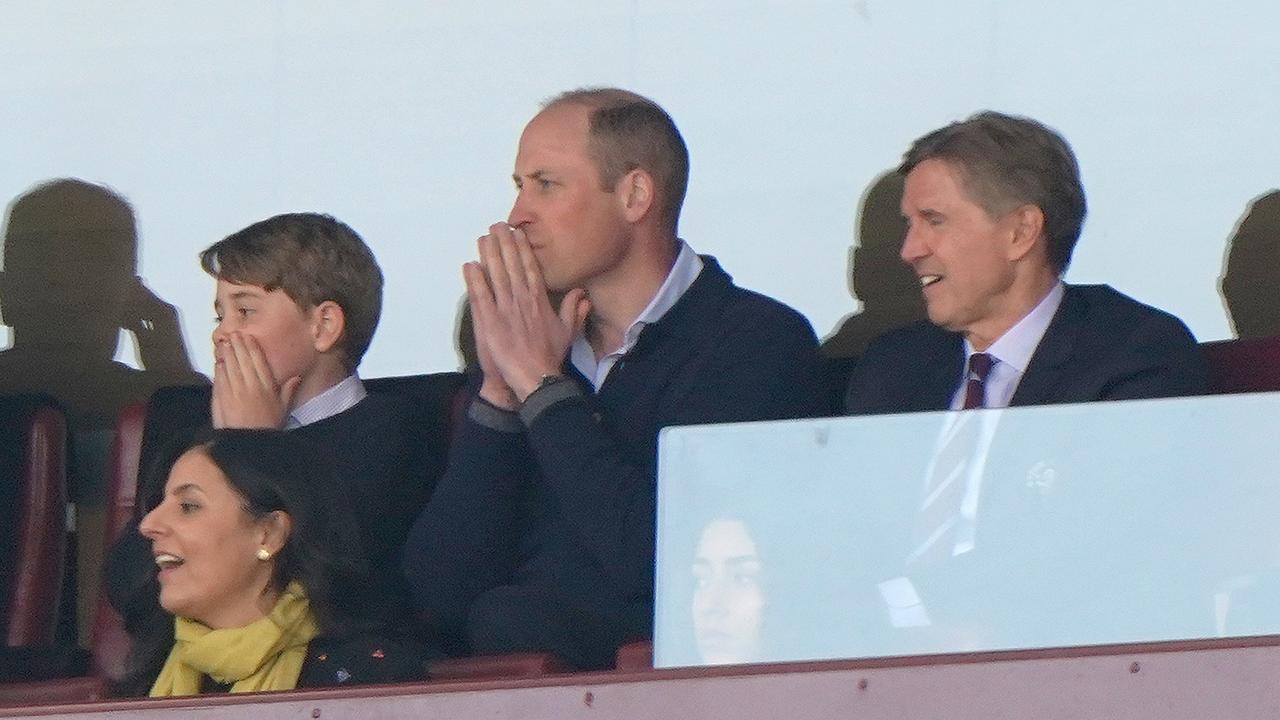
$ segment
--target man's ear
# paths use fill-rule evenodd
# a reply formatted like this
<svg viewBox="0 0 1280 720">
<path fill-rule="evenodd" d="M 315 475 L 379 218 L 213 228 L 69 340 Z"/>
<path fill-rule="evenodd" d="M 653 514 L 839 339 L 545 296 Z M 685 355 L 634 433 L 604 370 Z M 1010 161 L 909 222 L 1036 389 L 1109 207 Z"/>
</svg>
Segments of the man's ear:
<svg viewBox="0 0 1280 720">
<path fill-rule="evenodd" d="M 1047 239 L 1044 232 L 1044 214 L 1041 208 L 1032 204 L 1025 204 L 1014 209 L 1006 217 L 1010 225 L 1011 236 L 1007 248 L 1007 256 L 1010 261 L 1019 261 L 1039 245 L 1042 251 L 1047 254 Z"/>
<path fill-rule="evenodd" d="M 339 304 L 331 300 L 326 300 L 318 304 L 312 311 L 314 346 L 317 352 L 327 352 L 334 348 L 341 339 L 345 331 L 345 313 Z"/>
<path fill-rule="evenodd" d="M 278 510 L 269 513 L 259 521 L 261 534 L 259 538 L 259 545 L 274 556 L 280 552 L 285 545 L 291 533 L 292 525 L 291 517 L 286 512 Z"/>
<path fill-rule="evenodd" d="M 631 223 L 637 222 L 646 216 L 656 204 L 656 189 L 653 177 L 647 172 L 641 169 L 635 169 L 625 174 L 619 181 L 614 191 L 618 196 L 624 217 Z"/>
</svg>

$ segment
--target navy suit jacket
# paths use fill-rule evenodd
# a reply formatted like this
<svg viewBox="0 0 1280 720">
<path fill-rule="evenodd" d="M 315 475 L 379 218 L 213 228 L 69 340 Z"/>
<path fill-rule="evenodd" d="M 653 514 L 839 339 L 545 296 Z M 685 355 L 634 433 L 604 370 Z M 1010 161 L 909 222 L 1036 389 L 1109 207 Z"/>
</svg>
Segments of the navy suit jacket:
<svg viewBox="0 0 1280 720">
<path fill-rule="evenodd" d="M 1019 406 L 1194 395 L 1206 392 L 1206 365 L 1194 337 L 1181 321 L 1164 311 L 1142 304 L 1105 285 L 1067 285 L 1064 296 L 1009 404 Z M 854 368 L 846 393 L 845 408 L 850 415 L 947 410 L 961 379 L 965 359 L 962 336 L 924 321 L 884 335 L 873 343 Z"/>
<path fill-rule="evenodd" d="M 979 638 L 990 647 L 1018 647 L 1022 638 L 1041 636 L 1053 617 L 1096 616 L 1095 634 L 1111 638 L 1142 636 L 1134 605 L 1157 602 L 1150 597 L 1163 589 L 1162 578 L 1152 577 L 1145 593 L 1135 591 L 1134 568 L 1112 558 L 1111 535 L 1085 529 L 1119 527 L 1140 497 L 1145 505 L 1160 502 L 1159 473 L 1147 465 L 1169 459 L 1130 456 L 1121 437 L 1099 439 L 1075 431 L 1047 437 L 1042 424 L 1002 424 L 990 448 L 975 551 L 926 568 L 889 565 L 871 570 L 886 578 L 907 571 L 935 623 L 916 639 L 925 647 L 958 647 L 948 633 Z M 1017 406 L 1192 395 L 1206 392 L 1206 368 L 1197 343 L 1183 323 L 1167 313 L 1142 304 L 1106 286 L 1067 286 L 1060 306 L 1035 351 L 1010 403 Z M 881 336 L 855 366 L 846 395 L 846 411 L 855 414 L 948 410 L 959 384 L 965 359 L 962 336 L 924 322 Z M 899 519 L 904 558 L 919 503 L 915 494 L 887 492 L 879 506 L 864 511 Z M 1140 519 L 1166 550 L 1179 540 L 1170 513 Z M 1092 589 L 1087 608 L 1080 607 L 1079 593 L 1063 593 L 1059 573 L 1062 567 L 1073 567 L 1071 581 Z M 1115 443 L 1116 450 L 1079 451 L 1084 444 Z M 1056 480 L 1037 484 L 1037 468 L 1050 470 L 1039 474 Z M 1009 607 L 1022 608 L 1010 616 Z"/>
</svg>

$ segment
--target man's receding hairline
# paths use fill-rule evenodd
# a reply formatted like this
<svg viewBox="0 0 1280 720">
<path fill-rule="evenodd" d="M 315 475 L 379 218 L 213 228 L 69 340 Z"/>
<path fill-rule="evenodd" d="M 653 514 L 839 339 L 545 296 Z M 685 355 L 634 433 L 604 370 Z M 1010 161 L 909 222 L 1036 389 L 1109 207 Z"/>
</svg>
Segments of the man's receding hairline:
<svg viewBox="0 0 1280 720">
<path fill-rule="evenodd" d="M 655 104 L 651 99 L 634 92 L 620 88 L 609 87 L 583 88 L 567 91 L 544 100 L 541 106 L 541 112 L 562 105 L 575 105 L 596 110 L 607 107 L 615 107 L 631 103 Z"/>
<path fill-rule="evenodd" d="M 995 220 L 1023 204 L 1036 204 L 1030 201 L 1007 196 L 995 187 L 986 187 L 987 192 L 983 193 L 984 177 L 980 168 L 976 169 L 961 159 L 944 154 L 925 157 L 913 165 L 908 175 L 926 163 L 936 160 L 951 172 L 960 190 L 966 199 L 980 207 L 987 216 Z M 990 186 L 996 184 L 987 179 L 986 185 Z"/>
</svg>

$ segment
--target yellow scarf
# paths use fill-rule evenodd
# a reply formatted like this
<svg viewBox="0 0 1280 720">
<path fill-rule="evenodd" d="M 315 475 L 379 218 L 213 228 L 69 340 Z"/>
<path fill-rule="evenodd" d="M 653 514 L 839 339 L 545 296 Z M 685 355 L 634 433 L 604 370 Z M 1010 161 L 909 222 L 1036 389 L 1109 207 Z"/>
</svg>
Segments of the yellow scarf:
<svg viewBox="0 0 1280 720">
<path fill-rule="evenodd" d="M 295 581 L 285 589 L 269 614 L 244 627 L 213 630 L 193 620 L 175 617 L 175 644 L 150 691 L 152 697 L 192 695 L 199 694 L 203 675 L 208 675 L 221 684 L 233 683 L 232 693 L 293 689 L 296 685 L 306 654 L 308 644 L 318 631 L 305 592 Z"/>
</svg>

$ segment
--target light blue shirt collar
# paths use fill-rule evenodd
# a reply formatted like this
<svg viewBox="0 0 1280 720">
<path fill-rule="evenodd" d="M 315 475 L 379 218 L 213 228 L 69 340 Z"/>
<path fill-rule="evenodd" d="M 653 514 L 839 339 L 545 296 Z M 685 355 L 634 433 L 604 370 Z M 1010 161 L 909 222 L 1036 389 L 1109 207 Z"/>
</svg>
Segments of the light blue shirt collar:
<svg viewBox="0 0 1280 720">
<path fill-rule="evenodd" d="M 985 384 L 986 390 L 987 407 L 1007 407 L 1035 351 L 1047 330 L 1062 301 L 1066 289 L 1060 280 L 1033 309 L 993 343 L 986 351 L 997 360 Z M 951 406 L 954 410 L 963 406 L 966 379 L 962 375 Z M 963 372 L 967 373 L 968 359 L 975 351 L 967 337 L 964 341 L 965 367 Z"/>
<path fill-rule="evenodd" d="M 367 396 L 367 392 L 362 382 L 357 375 L 352 374 L 333 386 L 300 405 L 291 412 L 286 420 L 286 429 L 293 429 L 311 424 L 334 416 L 351 408 Z"/>
<path fill-rule="evenodd" d="M 687 243 L 680 241 L 680 249 L 676 259 L 665 280 L 647 306 L 627 328 L 620 346 L 597 361 L 593 350 L 583 334 L 575 339 L 571 347 L 570 359 L 575 368 L 591 381 L 594 387 L 598 390 L 617 361 L 633 348 L 640 334 L 646 326 L 660 320 L 678 301 L 694 282 L 703 268 L 703 262 Z"/>
</svg>

